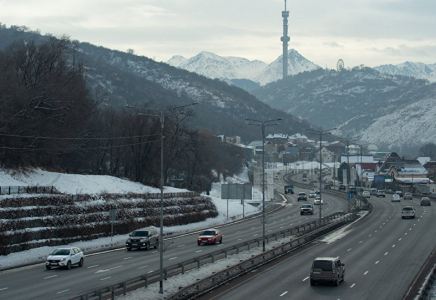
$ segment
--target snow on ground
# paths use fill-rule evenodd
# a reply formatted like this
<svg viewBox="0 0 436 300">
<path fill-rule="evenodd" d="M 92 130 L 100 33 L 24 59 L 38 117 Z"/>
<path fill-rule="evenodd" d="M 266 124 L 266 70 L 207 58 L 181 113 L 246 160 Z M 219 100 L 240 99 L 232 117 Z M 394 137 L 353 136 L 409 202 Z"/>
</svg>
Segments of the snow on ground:
<svg viewBox="0 0 436 300">
<path fill-rule="evenodd" d="M 0 171 L 0 186 L 50 186 L 52 185 L 60 191 L 64 193 L 79 193 L 98 194 L 103 192 L 114 193 L 122 193 L 126 192 L 141 193 L 159 193 L 160 189 L 149 187 L 138 183 L 109 176 L 99 175 L 83 175 L 65 174 L 43 171 L 38 169 L 26 174 L 16 175 L 4 171 Z M 240 200 L 229 200 L 228 209 L 229 215 L 227 219 L 227 201 L 220 199 L 220 193 L 213 187 L 210 197 L 216 206 L 219 214 L 216 218 L 210 218 L 202 222 L 178 226 L 164 227 L 164 236 L 172 236 L 184 233 L 203 230 L 204 229 L 221 225 L 243 217 L 243 209 Z M 53 252 L 56 247 L 41 247 L 17 253 L 12 253 L 6 256 L 2 256 L 0 262 L 0 270 L 22 265 L 40 263 L 44 262 L 49 253 Z M 76 242 L 71 244 L 82 249 L 86 253 L 102 251 L 123 246 L 128 235 L 117 235 L 112 238 L 109 237 L 101 238 L 91 241 Z M 246 216 L 258 213 L 260 209 L 246 203 L 244 210 Z M 187 191 L 170 187 L 165 187 L 163 192 L 182 192 Z M 242 181 L 242 178 L 249 178 L 244 173 L 235 178 L 230 179 L 234 182 Z M 0 195 L 0 197 L 11 197 L 12 196 Z"/>
</svg>

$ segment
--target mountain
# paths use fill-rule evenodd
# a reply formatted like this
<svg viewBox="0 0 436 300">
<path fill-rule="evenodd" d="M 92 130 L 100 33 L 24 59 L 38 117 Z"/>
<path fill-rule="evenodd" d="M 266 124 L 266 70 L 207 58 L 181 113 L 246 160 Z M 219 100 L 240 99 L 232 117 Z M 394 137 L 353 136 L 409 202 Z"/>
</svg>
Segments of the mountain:
<svg viewBox="0 0 436 300">
<path fill-rule="evenodd" d="M 86 69 L 86 79 L 92 93 L 98 96 L 101 100 L 101 106 L 123 109 L 125 105 L 140 106 L 147 104 L 154 108 L 164 108 L 189 104 L 196 100 L 199 104 L 192 108 L 195 114 L 191 125 L 196 128 L 209 130 L 213 133 L 229 136 L 241 136 L 243 142 L 247 142 L 260 139 L 260 129 L 247 124 L 245 117 L 259 120 L 282 119 L 274 129 L 275 132 L 292 133 L 301 131 L 305 128 L 313 126 L 307 122 L 281 111 L 272 108 L 244 90 L 217 79 L 212 79 L 144 57 L 102 47 L 83 42 L 73 41 L 76 61 L 80 61 Z M 3 24 L 0 28 L 0 51 L 13 42 L 19 40 L 29 41 L 33 40 L 37 42 L 48 38 L 38 33 L 15 27 L 6 28 Z M 234 58 L 233 62 L 238 61 L 242 61 Z M 177 59 L 182 62 L 182 58 Z"/>
<path fill-rule="evenodd" d="M 283 56 L 278 57 L 275 61 L 268 65 L 265 63 L 257 60 L 251 61 L 244 58 L 236 57 L 222 57 L 210 52 L 202 52 L 191 58 L 187 59 L 179 55 L 173 56 L 168 62 L 170 65 L 193 72 L 211 78 L 216 78 L 225 80 L 230 82 L 234 79 L 247 79 L 263 85 L 283 78 Z M 320 68 L 320 67 L 304 58 L 295 49 L 290 49 L 288 57 L 288 74 L 291 75 Z"/>
<path fill-rule="evenodd" d="M 417 78 L 430 80 L 428 81 L 432 82 L 436 82 L 436 63 L 432 64 L 416 63 L 407 61 L 403 63 L 396 65 L 389 64 L 380 66 L 373 68 L 380 72 L 393 75 L 398 75 L 411 76 Z"/>
<path fill-rule="evenodd" d="M 203 51 L 195 56 L 188 59 L 178 55 L 171 58 L 168 62 L 170 65 L 196 73 L 213 79 L 217 78 L 220 79 L 252 79 L 258 75 L 267 65 L 263 62 L 257 60 L 251 61 L 244 58 L 234 57 L 222 57 L 210 52 Z"/>
<path fill-rule="evenodd" d="M 288 52 L 288 75 L 294 75 L 302 72 L 315 70 L 320 68 L 319 66 L 306 59 L 295 50 L 291 48 Z M 260 73 L 254 78 L 254 81 L 258 82 L 262 85 L 275 81 L 283 79 L 283 54 L 270 64 Z"/>
<path fill-rule="evenodd" d="M 311 72 L 304 72 L 264 86 L 252 93 L 257 97 L 271 106 L 297 116 L 325 129 L 338 128 L 332 132 L 336 135 L 359 139 L 364 142 L 368 142 L 391 147 L 399 147 L 408 144 L 418 145 L 436 139 L 436 131 L 431 129 L 434 127 L 433 107 L 436 103 L 436 83 L 431 84 L 426 80 L 398 75 L 383 74 L 373 69 L 365 67 L 356 67 L 350 70 L 343 69 L 339 72 L 332 70 L 317 69 Z"/>
</svg>

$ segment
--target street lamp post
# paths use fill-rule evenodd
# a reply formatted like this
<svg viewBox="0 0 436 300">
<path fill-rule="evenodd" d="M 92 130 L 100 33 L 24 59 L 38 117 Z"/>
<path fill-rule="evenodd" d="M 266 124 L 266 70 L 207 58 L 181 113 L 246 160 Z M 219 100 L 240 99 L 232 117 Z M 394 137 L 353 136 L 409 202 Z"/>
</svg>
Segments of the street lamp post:
<svg viewBox="0 0 436 300">
<path fill-rule="evenodd" d="M 338 128 L 330 128 L 332 129 L 324 130 L 319 130 L 307 129 L 309 130 L 313 133 L 321 135 L 320 136 L 320 142 L 319 140 L 320 146 L 320 159 L 319 178 L 319 182 L 320 200 L 321 200 L 319 205 L 319 227 L 321 227 L 322 213 L 321 214 L 322 209 L 322 205 L 321 201 L 323 202 L 322 197 L 322 136 L 325 132 L 325 134 L 330 134 L 330 131 L 337 129 Z"/>
<path fill-rule="evenodd" d="M 250 121 L 255 123 L 249 123 L 249 125 L 257 126 L 261 126 L 262 132 L 262 207 L 262 213 L 263 235 L 263 252 L 265 252 L 265 222 L 266 224 L 265 215 L 265 163 L 264 159 L 265 155 L 265 127 L 268 126 L 273 126 L 278 124 L 267 124 L 269 123 L 278 121 L 282 120 L 281 118 L 270 120 L 266 120 L 264 121 L 251 119 L 246 117 L 245 120 Z"/>
<path fill-rule="evenodd" d="M 141 109 L 151 111 L 156 111 L 158 114 L 138 114 L 144 116 L 158 117 L 160 121 L 161 127 L 161 160 L 160 167 L 161 171 L 160 190 L 161 190 L 160 197 L 160 233 L 159 242 L 160 264 L 160 274 L 159 278 L 160 282 L 159 289 L 159 293 L 163 295 L 163 253 L 164 249 L 163 238 L 163 201 L 164 179 L 164 131 L 165 117 L 180 114 L 184 113 L 179 110 L 179 113 L 169 114 L 165 114 L 165 111 L 168 111 L 168 109 L 158 109 L 135 107 L 124 105 L 128 108 Z M 185 105 L 172 108 L 172 110 L 181 109 L 188 106 L 196 105 L 198 103 L 193 101 L 193 103 Z"/>
</svg>

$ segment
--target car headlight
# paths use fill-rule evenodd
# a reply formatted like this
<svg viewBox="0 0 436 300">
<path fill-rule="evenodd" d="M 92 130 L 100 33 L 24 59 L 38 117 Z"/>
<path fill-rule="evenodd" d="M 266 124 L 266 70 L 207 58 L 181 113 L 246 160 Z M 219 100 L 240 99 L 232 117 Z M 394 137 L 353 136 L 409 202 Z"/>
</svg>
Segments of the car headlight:
<svg viewBox="0 0 436 300">
<path fill-rule="evenodd" d="M 131 239 L 129 237 L 126 242 L 131 242 Z"/>
<path fill-rule="evenodd" d="M 65 258 L 61 258 L 63 259 L 60 259 L 60 262 L 65 261 Z"/>
</svg>

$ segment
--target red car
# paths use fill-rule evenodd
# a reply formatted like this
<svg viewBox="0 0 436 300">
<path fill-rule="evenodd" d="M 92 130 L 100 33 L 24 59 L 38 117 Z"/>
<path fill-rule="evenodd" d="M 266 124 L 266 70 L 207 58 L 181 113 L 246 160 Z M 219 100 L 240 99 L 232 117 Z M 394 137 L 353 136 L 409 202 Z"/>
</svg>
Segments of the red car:
<svg viewBox="0 0 436 300">
<path fill-rule="evenodd" d="M 199 246 L 203 243 L 206 244 L 216 244 L 216 242 L 222 243 L 223 239 L 222 234 L 218 229 L 215 229 L 211 228 L 213 229 L 208 229 L 202 232 L 199 236 L 197 241 Z"/>
</svg>

